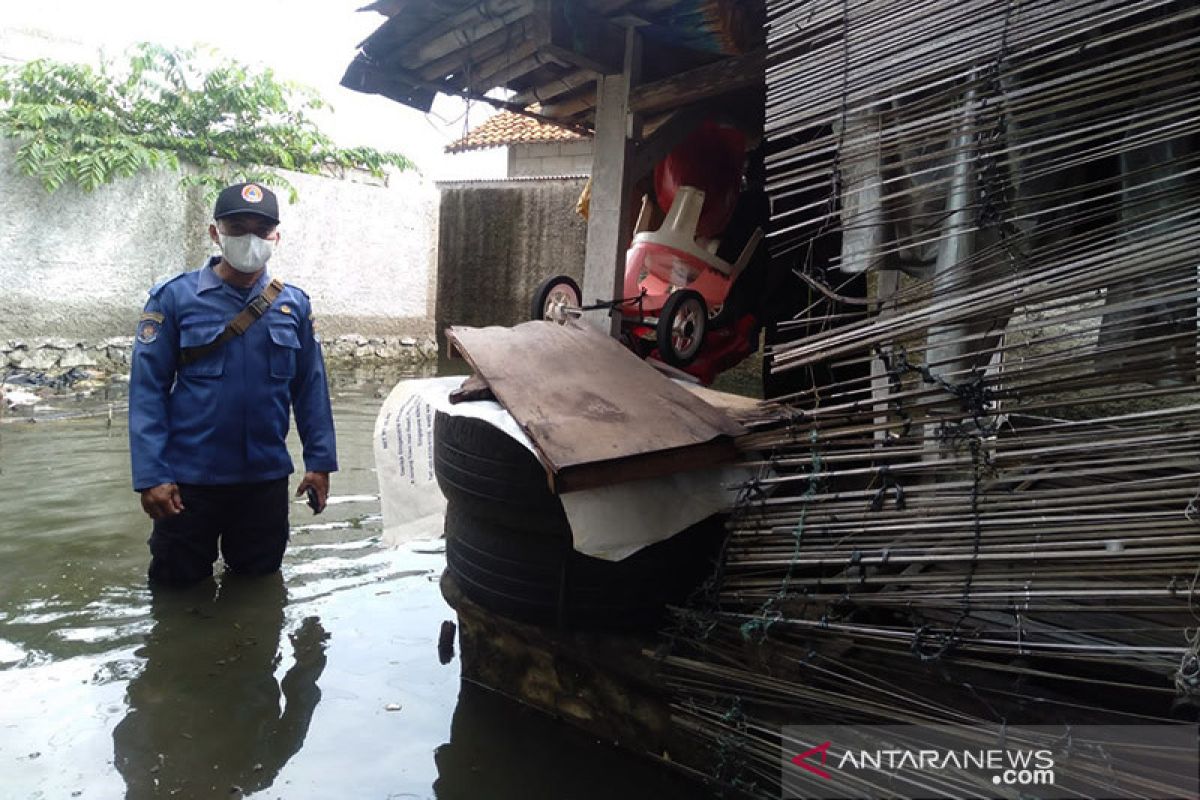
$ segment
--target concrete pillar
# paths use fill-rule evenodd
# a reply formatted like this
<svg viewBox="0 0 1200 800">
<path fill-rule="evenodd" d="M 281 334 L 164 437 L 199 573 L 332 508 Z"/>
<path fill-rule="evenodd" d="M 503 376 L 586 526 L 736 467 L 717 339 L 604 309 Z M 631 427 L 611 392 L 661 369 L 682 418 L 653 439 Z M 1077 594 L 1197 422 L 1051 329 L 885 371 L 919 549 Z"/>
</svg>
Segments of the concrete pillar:
<svg viewBox="0 0 1200 800">
<path fill-rule="evenodd" d="M 602 76 L 598 79 L 591 195 L 582 293 L 584 305 L 618 298 L 622 292 L 625 252 L 632 235 L 630 197 L 633 145 L 631 138 L 636 121 L 630 118 L 629 101 L 631 89 L 637 82 L 641 59 L 641 42 L 636 30 L 631 28 L 627 32 L 624 68 L 620 74 Z M 615 335 L 619 332 L 620 316 L 597 310 L 584 315 L 588 322 Z"/>
</svg>

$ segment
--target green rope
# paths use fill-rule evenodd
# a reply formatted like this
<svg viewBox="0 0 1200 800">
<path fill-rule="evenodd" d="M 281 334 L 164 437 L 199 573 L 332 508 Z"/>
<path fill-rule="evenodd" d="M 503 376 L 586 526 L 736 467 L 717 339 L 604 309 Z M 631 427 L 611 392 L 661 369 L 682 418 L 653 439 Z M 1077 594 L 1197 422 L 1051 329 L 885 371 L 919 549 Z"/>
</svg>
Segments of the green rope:
<svg viewBox="0 0 1200 800">
<path fill-rule="evenodd" d="M 713 777 L 718 783 L 741 789 L 753 791 L 755 783 L 745 781 L 740 774 L 745 768 L 747 762 L 743 755 L 746 748 L 747 732 L 747 718 L 742 709 L 740 696 L 734 695 L 730 708 L 721 718 L 722 727 L 732 732 L 717 734 L 717 758 Z"/>
<path fill-rule="evenodd" d="M 755 617 L 740 625 L 741 634 L 744 640 L 762 645 L 768 635 L 771 627 L 784 617 L 775 606 L 788 596 L 796 563 L 801 555 L 808 507 L 818 493 L 819 488 L 824 480 L 822 459 L 817 444 L 819 439 L 815 428 L 810 431 L 810 441 L 812 445 L 810 472 L 807 486 L 800 498 L 802 505 L 798 521 L 792 531 L 794 545 L 792 557 L 778 591 L 761 606 Z"/>
</svg>

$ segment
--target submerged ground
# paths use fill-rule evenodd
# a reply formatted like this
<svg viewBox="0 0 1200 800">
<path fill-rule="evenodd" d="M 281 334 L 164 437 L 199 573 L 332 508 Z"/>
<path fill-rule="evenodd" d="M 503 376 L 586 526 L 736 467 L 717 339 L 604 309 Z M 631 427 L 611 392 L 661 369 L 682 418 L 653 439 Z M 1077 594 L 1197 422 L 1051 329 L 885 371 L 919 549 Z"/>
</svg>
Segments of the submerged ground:
<svg viewBox="0 0 1200 800">
<path fill-rule="evenodd" d="M 499 697 L 460 682 L 458 659 L 442 665 L 436 645 L 442 621 L 455 619 L 437 588 L 444 561 L 440 542 L 390 548 L 383 541 L 370 442 L 376 411 L 397 374 L 334 375 L 335 409 L 342 469 L 334 478 L 330 508 L 316 519 L 302 503 L 292 507 L 293 536 L 281 579 L 241 581 L 220 578 L 193 591 L 152 598 L 144 582 L 149 524 L 130 489 L 124 408 L 119 390 L 82 399 L 56 398 L 29 423 L 9 414 L 0 430 L 0 798 L 272 797 L 292 798 L 671 798 L 690 794 L 661 772 Z"/>
</svg>

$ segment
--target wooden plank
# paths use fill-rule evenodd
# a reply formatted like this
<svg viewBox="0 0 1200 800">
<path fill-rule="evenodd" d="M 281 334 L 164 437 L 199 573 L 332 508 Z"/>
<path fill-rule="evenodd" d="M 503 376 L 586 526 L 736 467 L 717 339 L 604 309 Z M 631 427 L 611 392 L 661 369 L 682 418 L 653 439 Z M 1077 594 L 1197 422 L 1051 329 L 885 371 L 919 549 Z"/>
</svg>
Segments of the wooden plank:
<svg viewBox="0 0 1200 800">
<path fill-rule="evenodd" d="M 525 90 L 513 96 L 511 102 L 527 106 L 533 103 L 544 103 L 555 98 L 573 91 L 584 85 L 595 82 L 597 78 L 597 73 L 587 69 L 576 69 L 537 86 Z"/>
<path fill-rule="evenodd" d="M 587 88 L 576 95 L 572 95 L 551 104 L 542 104 L 541 113 L 548 117 L 559 119 L 564 118 L 569 118 L 575 115 L 593 108 L 596 104 L 597 95 L 595 89 Z"/>
<path fill-rule="evenodd" d="M 558 494 L 602 487 L 624 482 L 649 479 L 735 461 L 740 453 L 733 438 L 723 438 L 702 444 L 610 461 L 580 465 L 557 473 L 549 473 L 550 489 Z"/>
<path fill-rule="evenodd" d="M 532 43 L 527 42 L 514 50 L 512 54 L 515 58 L 496 65 L 490 64 L 482 64 L 480 69 L 491 69 L 487 73 L 479 77 L 471 76 L 473 88 L 485 92 L 495 87 L 505 86 L 510 82 L 524 76 L 549 63 L 557 63 L 552 55 L 536 52 L 526 53 L 526 48 L 532 48 Z M 498 56 L 489 61 L 494 62 L 500 60 Z"/>
<path fill-rule="evenodd" d="M 671 381 L 608 336 L 587 325 L 533 321 L 511 328 L 450 328 L 446 335 L 531 439 L 549 473 L 552 489 L 562 492 L 697 469 L 733 460 L 736 456 L 735 438 L 746 432 L 742 425 L 687 389 Z"/>
<path fill-rule="evenodd" d="M 630 97 L 630 110 L 645 113 L 682 106 L 728 93 L 734 90 L 763 85 L 765 80 L 766 49 L 760 49 L 744 55 L 720 60 L 634 89 Z"/>
<path fill-rule="evenodd" d="M 510 64 L 494 73 L 486 80 L 477 80 L 472 77 L 472 85 L 481 91 L 490 91 L 494 88 L 507 88 L 510 83 L 521 83 L 532 73 L 551 63 L 556 63 L 555 58 L 546 54 L 537 53 Z"/>
</svg>

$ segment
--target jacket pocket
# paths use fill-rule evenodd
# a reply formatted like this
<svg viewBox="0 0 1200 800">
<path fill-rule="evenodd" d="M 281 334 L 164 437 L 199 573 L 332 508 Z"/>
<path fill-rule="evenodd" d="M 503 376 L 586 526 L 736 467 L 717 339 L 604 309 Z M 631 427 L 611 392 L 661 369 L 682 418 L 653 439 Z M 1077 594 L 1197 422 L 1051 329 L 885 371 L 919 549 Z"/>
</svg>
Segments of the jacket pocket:
<svg viewBox="0 0 1200 800">
<path fill-rule="evenodd" d="M 282 379 L 290 379 L 295 376 L 297 356 L 301 346 L 295 324 L 288 322 L 272 322 L 269 326 L 271 343 L 270 356 L 270 373 L 272 377 Z"/>
<path fill-rule="evenodd" d="M 224 323 L 216 322 L 197 322 L 181 325 L 179 338 L 181 355 L 188 349 L 205 346 L 217 339 L 225 327 Z M 192 377 L 217 377 L 223 375 L 225 359 L 225 348 L 221 347 L 188 364 L 180 364 L 178 371 L 180 375 Z"/>
</svg>

